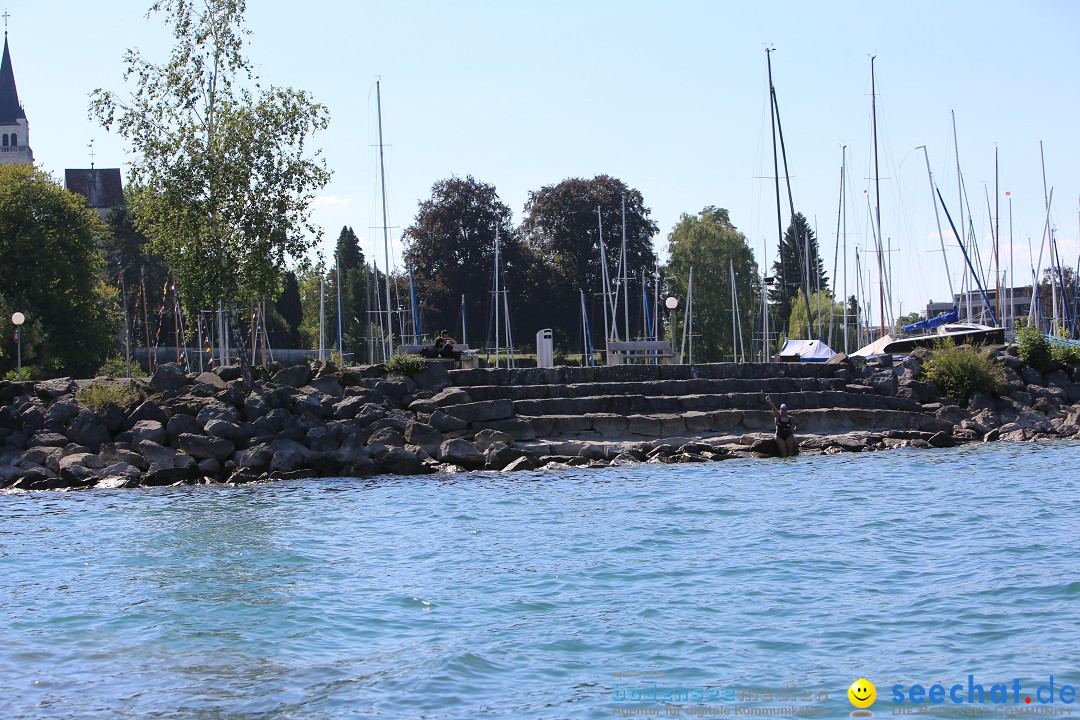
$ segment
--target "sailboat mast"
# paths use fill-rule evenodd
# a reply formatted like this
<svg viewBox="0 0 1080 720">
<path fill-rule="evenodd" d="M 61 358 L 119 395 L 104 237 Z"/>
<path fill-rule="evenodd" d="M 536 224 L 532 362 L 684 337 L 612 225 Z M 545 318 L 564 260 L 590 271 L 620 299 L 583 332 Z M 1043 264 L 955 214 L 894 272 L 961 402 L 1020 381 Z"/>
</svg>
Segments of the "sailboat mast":
<svg viewBox="0 0 1080 720">
<path fill-rule="evenodd" d="M 876 106 L 876 81 L 874 67 L 875 56 L 871 56 L 872 91 L 872 129 L 874 152 L 875 193 L 875 219 L 877 231 L 877 251 L 879 275 L 879 301 L 880 323 L 880 337 L 885 335 L 884 282 L 884 260 L 882 252 L 882 243 L 880 205 L 880 188 Z"/>
<path fill-rule="evenodd" d="M 845 180 L 842 184 L 843 189 L 841 198 L 843 210 L 843 258 L 844 290 L 843 297 L 844 319 L 844 350 L 845 354 L 849 352 L 848 319 L 848 287 L 847 282 L 848 274 L 848 270 L 846 234 L 846 146 L 844 146 L 842 154 L 842 176 Z"/>
<path fill-rule="evenodd" d="M 958 143 L 955 116 L 955 111 L 951 111 L 952 127 L 954 139 L 954 147 L 957 177 L 959 203 L 959 210 L 960 226 L 965 228 L 964 221 L 964 194 L 963 190 L 959 159 Z M 967 312 L 966 313 L 966 318 L 968 322 L 972 322 L 971 313 L 971 294 L 970 287 L 967 283 L 967 277 L 968 269 L 965 264 L 962 280 L 962 291 L 965 295 Z"/>
<path fill-rule="evenodd" d="M 995 266 L 996 285 L 995 296 L 995 313 L 998 318 L 1002 318 L 1000 296 L 1001 298 L 1001 282 L 999 252 L 1000 226 L 1000 204 L 999 181 L 999 170 L 998 149 L 995 144 L 995 219 L 994 242 Z"/>
<path fill-rule="evenodd" d="M 624 325 L 626 332 L 625 338 L 629 341 L 631 337 L 631 332 L 629 318 L 628 285 L 629 276 L 627 262 L 626 212 L 626 197 L 624 192 L 621 198 L 621 213 L 622 235 L 621 258 L 622 277 L 620 281 L 623 287 L 624 311 Z"/>
<path fill-rule="evenodd" d="M 928 157 L 928 152 L 926 146 L 920 146 L 924 151 L 924 157 L 926 164 L 933 206 L 935 213 L 935 218 L 941 247 L 943 256 L 950 295 L 950 300 L 954 299 L 954 291 L 944 243 L 944 238 L 941 226 L 937 200 L 934 194 L 935 188 L 933 177 Z"/>
<path fill-rule="evenodd" d="M 385 170 L 383 136 L 381 112 L 381 93 L 380 84 L 378 80 L 376 84 L 377 96 L 377 106 L 378 122 L 380 174 L 384 244 L 384 259 L 386 271 L 385 283 L 386 287 L 386 329 L 384 356 L 388 359 L 393 351 L 393 337 L 390 284 L 389 245 L 387 214 L 387 205 L 385 183 Z"/>
<path fill-rule="evenodd" d="M 776 137 L 775 89 L 773 83 L 771 67 L 771 48 L 766 48 L 768 77 L 770 97 L 770 118 L 772 130 L 772 143 L 774 167 L 774 178 L 780 264 L 780 280 L 781 284 L 780 291 L 781 305 L 786 301 L 788 292 L 787 273 L 783 249 L 784 232 L 782 222 L 779 177 L 779 162 Z"/>
<path fill-rule="evenodd" d="M 602 302 L 604 313 L 605 346 L 615 335 L 617 340 L 617 328 L 613 329 L 609 327 L 609 323 L 608 312 L 613 309 L 609 306 L 609 281 L 608 270 L 605 247 L 602 232 L 602 215 L 600 205 L 597 208 L 601 270 L 602 292 Z M 615 321 L 614 313 L 610 320 Z"/>
</svg>

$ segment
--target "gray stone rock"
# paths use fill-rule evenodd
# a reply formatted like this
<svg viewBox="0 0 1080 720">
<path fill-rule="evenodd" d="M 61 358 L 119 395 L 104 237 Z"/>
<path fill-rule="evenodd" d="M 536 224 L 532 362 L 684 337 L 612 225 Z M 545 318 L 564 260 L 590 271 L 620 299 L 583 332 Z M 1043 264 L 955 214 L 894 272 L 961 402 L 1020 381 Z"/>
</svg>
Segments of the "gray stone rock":
<svg viewBox="0 0 1080 720">
<path fill-rule="evenodd" d="M 252 470 L 261 472 L 268 469 L 275 453 L 271 446 L 267 444 L 260 444 L 242 451 L 238 451 L 234 454 L 233 459 L 238 468 Z"/>
<path fill-rule="evenodd" d="M 523 455 L 505 466 L 502 470 L 506 472 L 526 471 L 535 470 L 537 467 L 537 463 L 530 457 L 526 455 Z"/>
<path fill-rule="evenodd" d="M 200 434 L 202 431 L 202 427 L 194 417 L 190 415 L 182 415 L 178 414 L 169 419 L 165 429 L 169 444 L 175 446 L 180 435 L 186 433 Z"/>
<path fill-rule="evenodd" d="M 379 465 L 383 471 L 398 475 L 409 475 L 422 474 L 428 472 L 427 466 L 414 454 L 402 447 L 392 447 L 380 459 Z"/>
<path fill-rule="evenodd" d="M 173 448 L 165 447 L 151 441 L 143 440 L 134 445 L 134 451 L 140 454 L 143 460 L 142 466 L 145 468 L 154 467 L 174 467 L 176 452 Z"/>
<path fill-rule="evenodd" d="M 159 393 L 178 390 L 188 385 L 187 377 L 182 367 L 176 363 L 167 363 L 158 367 L 152 376 L 149 382 L 149 387 L 153 393 Z"/>
<path fill-rule="evenodd" d="M 442 410 L 434 410 L 427 422 L 437 431 L 443 433 L 454 433 L 463 430 L 470 425 L 469 423 L 454 417 L 446 415 Z"/>
<path fill-rule="evenodd" d="M 937 432 L 928 441 L 931 446 L 938 448 L 944 448 L 953 447 L 957 445 L 956 439 L 950 434 L 943 432 Z"/>
<path fill-rule="evenodd" d="M 274 374 L 271 380 L 276 384 L 295 388 L 299 388 L 308 384 L 311 378 L 311 372 L 309 367 L 305 364 L 285 368 Z"/>
<path fill-rule="evenodd" d="M 406 441 L 410 444 L 416 445 L 420 447 L 428 454 L 434 457 L 438 456 L 439 447 L 445 439 L 442 433 L 429 424 L 412 421 L 406 425 L 404 436 Z"/>
<path fill-rule="evenodd" d="M 251 395 L 244 400 L 243 415 L 248 422 L 253 422 L 266 415 L 271 411 L 271 407 L 265 400 L 255 395 Z"/>
<path fill-rule="evenodd" d="M 69 468 L 73 466 L 80 466 L 93 469 L 99 469 L 104 467 L 104 463 L 98 455 L 90 453 L 77 453 L 65 456 L 60 459 L 58 465 L 60 472 L 63 472 L 65 468 Z"/>
<path fill-rule="evenodd" d="M 103 470 L 103 475 L 96 484 L 96 488 L 101 489 L 118 489 L 136 487 L 142 475 L 105 474 Z"/>
<path fill-rule="evenodd" d="M 324 394 L 330 396 L 336 400 L 341 400 L 344 396 L 344 389 L 334 376 L 324 376 L 313 379 L 307 384 Z"/>
<path fill-rule="evenodd" d="M 355 418 L 358 412 L 371 401 L 365 396 L 359 394 L 354 396 L 348 396 L 333 406 L 333 413 L 335 417 L 346 420 Z"/>
<path fill-rule="evenodd" d="M 218 419 L 208 421 L 204 429 L 207 434 L 213 437 L 226 439 L 233 442 L 234 444 L 246 442 L 251 436 L 250 431 L 240 424 L 236 422 Z"/>
<path fill-rule="evenodd" d="M 137 423 L 131 428 L 132 438 L 132 442 L 136 443 L 141 440 L 147 440 L 159 444 L 163 442 L 165 435 L 165 429 L 160 421 L 152 420 L 145 420 Z"/>
<path fill-rule="evenodd" d="M 40 431 L 33 434 L 27 442 L 29 447 L 45 446 L 62 448 L 68 444 L 69 438 L 56 432 Z"/>
<path fill-rule="evenodd" d="M 418 387 L 429 390 L 440 390 L 447 387 L 451 384 L 447 364 L 448 363 L 436 362 L 428 362 L 424 370 L 412 376 L 412 378 Z"/>
<path fill-rule="evenodd" d="M 227 387 L 226 380 L 224 379 L 218 374 L 214 372 L 203 372 L 196 376 L 194 380 L 194 384 L 201 384 L 209 386 L 218 390 L 222 390 Z"/>
<path fill-rule="evenodd" d="M 43 400 L 50 401 L 55 399 L 63 395 L 76 392 L 77 386 L 71 377 L 64 377 L 38 382 L 34 384 L 34 391 L 37 396 Z"/>
<path fill-rule="evenodd" d="M 300 443 L 289 440 L 276 440 L 271 443 L 273 454 L 269 467 L 269 471 L 292 471 L 303 467 L 310 450 Z"/>
<path fill-rule="evenodd" d="M 432 397 L 431 400 L 436 406 L 441 407 L 452 405 L 459 405 L 472 403 L 473 401 L 468 392 L 460 388 L 452 387 L 447 387 Z"/>
<path fill-rule="evenodd" d="M 508 446 L 512 446 L 514 442 L 514 438 L 510 435 L 496 430 L 486 429 L 477 433 L 473 441 L 479 451 L 484 452 L 493 444 L 497 442 Z"/>
<path fill-rule="evenodd" d="M 211 420 L 221 420 L 234 423 L 239 421 L 239 413 L 236 407 L 222 402 L 215 399 L 209 399 L 206 403 L 198 412 L 195 419 L 204 429 Z"/>
<path fill-rule="evenodd" d="M 197 463 L 197 472 L 204 477 L 216 477 L 221 473 L 222 467 L 221 463 L 216 458 L 206 458 Z"/>
<path fill-rule="evenodd" d="M 459 438 L 444 441 L 439 448 L 438 461 L 446 463 L 450 463 L 469 468 L 478 468 L 484 465 L 484 458 L 474 444 Z"/>
<path fill-rule="evenodd" d="M 72 398 L 61 398 L 53 402 L 45 413 L 44 418 L 45 427 L 55 430 L 58 430 L 69 423 L 70 420 L 78 415 L 84 409 Z"/>
<path fill-rule="evenodd" d="M 378 430 L 369 436 L 368 443 L 381 443 L 389 447 L 403 447 L 407 444 L 404 437 L 398 429 L 386 427 Z"/>
<path fill-rule="evenodd" d="M 170 467 L 162 467 L 150 471 L 145 474 L 141 480 L 141 484 L 148 487 L 163 486 L 169 486 L 186 482 L 190 476 L 188 468 Z"/>
<path fill-rule="evenodd" d="M 155 403 L 149 400 L 140 404 L 127 418 L 122 426 L 122 430 L 131 430 L 136 423 L 145 420 L 155 420 L 164 424 L 169 421 L 169 417 L 162 408 Z"/>
<path fill-rule="evenodd" d="M 242 368 L 238 365 L 228 365 L 226 366 L 220 366 L 214 369 L 214 372 L 226 383 L 234 381 L 242 378 Z"/>
<path fill-rule="evenodd" d="M 333 437 L 330 431 L 323 427 L 318 427 L 310 429 L 305 437 L 304 444 L 308 446 L 313 452 L 330 453 L 336 452 L 339 448 L 339 444 Z"/>
<path fill-rule="evenodd" d="M 213 458 L 221 462 L 228 458 L 236 450 L 233 442 L 224 438 L 218 438 L 187 433 L 179 435 L 178 442 L 179 448 L 189 455 L 197 459 Z"/>
<path fill-rule="evenodd" d="M 526 454 L 523 451 L 509 446 L 503 442 L 495 441 L 488 445 L 484 451 L 484 463 L 487 468 L 494 470 L 501 470 L 514 461 Z"/>
<path fill-rule="evenodd" d="M 67 430 L 67 437 L 74 442 L 87 447 L 94 452 L 98 452 L 102 444 L 108 442 L 110 438 L 109 430 L 106 420 L 92 410 L 84 410 L 71 421 Z"/>
<path fill-rule="evenodd" d="M 64 456 L 62 448 L 57 447 L 37 446 L 25 450 L 19 457 L 17 463 L 20 464 L 27 462 L 44 467 L 55 473 L 59 471 L 59 462 Z"/>
</svg>

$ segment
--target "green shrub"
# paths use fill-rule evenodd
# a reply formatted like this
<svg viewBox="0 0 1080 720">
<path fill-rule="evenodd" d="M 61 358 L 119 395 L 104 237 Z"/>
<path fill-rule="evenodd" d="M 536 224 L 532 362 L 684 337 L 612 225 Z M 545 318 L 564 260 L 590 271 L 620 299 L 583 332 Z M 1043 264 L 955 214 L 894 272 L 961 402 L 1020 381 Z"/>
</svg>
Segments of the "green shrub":
<svg viewBox="0 0 1080 720">
<path fill-rule="evenodd" d="M 424 358 L 418 355 L 401 353 L 398 353 L 391 356 L 384 365 L 390 374 L 412 377 L 421 372 L 426 368 L 427 362 Z"/>
<path fill-rule="evenodd" d="M 128 364 L 123 357 L 114 356 L 106 359 L 98 370 L 97 375 L 117 378 L 124 377 L 129 377 L 128 372 Z M 144 377 L 147 375 L 138 362 L 133 359 L 130 363 L 130 377 Z"/>
<path fill-rule="evenodd" d="M 1080 365 L 1080 346 L 1069 342 L 1069 333 L 1064 330 L 1060 330 L 1058 336 L 1061 340 L 1066 341 L 1059 344 L 1050 343 L 1050 354 L 1053 360 L 1064 366 L 1069 366 Z"/>
<path fill-rule="evenodd" d="M 974 391 L 979 390 L 992 394 L 996 394 L 1005 381 L 1004 371 L 991 355 L 989 348 L 977 348 L 969 346 L 957 346 L 953 340 L 949 339 L 935 345 L 931 354 L 923 363 L 922 372 L 924 379 L 936 383 L 944 394 L 961 402 L 966 402 Z"/>
<path fill-rule="evenodd" d="M 1018 353 L 1021 359 L 1028 365 L 1041 373 L 1047 372 L 1052 368 L 1053 358 L 1050 345 L 1047 339 L 1039 329 L 1024 322 L 1020 326 L 1017 336 Z"/>
<path fill-rule="evenodd" d="M 36 366 L 24 365 L 21 371 L 21 378 L 24 382 L 36 380 L 40 378 L 41 372 Z M 14 382 L 18 382 L 20 376 L 17 369 L 13 369 L 5 372 L 4 379 Z"/>
<path fill-rule="evenodd" d="M 126 408 L 137 400 L 138 394 L 132 387 L 119 383 L 93 383 L 76 393 L 76 398 L 79 403 L 96 411 L 100 410 L 110 403 L 122 408 Z"/>
</svg>

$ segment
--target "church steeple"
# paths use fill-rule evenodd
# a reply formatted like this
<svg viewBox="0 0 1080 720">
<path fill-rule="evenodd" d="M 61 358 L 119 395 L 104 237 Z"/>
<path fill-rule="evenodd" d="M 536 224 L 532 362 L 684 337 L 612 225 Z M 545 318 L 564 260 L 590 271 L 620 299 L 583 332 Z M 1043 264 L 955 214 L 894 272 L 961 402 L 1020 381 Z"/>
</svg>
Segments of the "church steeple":
<svg viewBox="0 0 1080 720">
<path fill-rule="evenodd" d="M 0 163 L 30 164 L 34 162 L 33 154 L 28 142 L 28 123 L 24 109 L 19 101 L 8 44 L 6 25 L 8 17 L 6 11 L 3 16 L 5 21 L 5 30 L 3 54 L 0 60 Z"/>
<path fill-rule="evenodd" d="M 19 119 L 26 119 L 25 113 L 19 101 L 8 44 L 7 31 L 5 35 L 3 54 L 0 63 L 0 124 L 13 124 Z"/>
</svg>

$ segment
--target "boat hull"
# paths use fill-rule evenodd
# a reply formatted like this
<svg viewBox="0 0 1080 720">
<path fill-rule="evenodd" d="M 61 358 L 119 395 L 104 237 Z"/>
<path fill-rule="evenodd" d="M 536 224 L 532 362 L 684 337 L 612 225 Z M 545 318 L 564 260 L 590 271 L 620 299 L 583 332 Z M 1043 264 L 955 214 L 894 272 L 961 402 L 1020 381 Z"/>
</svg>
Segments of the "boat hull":
<svg viewBox="0 0 1080 720">
<path fill-rule="evenodd" d="M 947 339 L 951 339 L 957 344 L 993 345 L 1005 343 L 1005 328 L 990 328 L 990 329 L 925 335 L 895 340 L 884 347 L 883 352 L 887 354 L 900 355 L 908 354 L 917 347 L 924 347 L 928 348 Z"/>
</svg>

